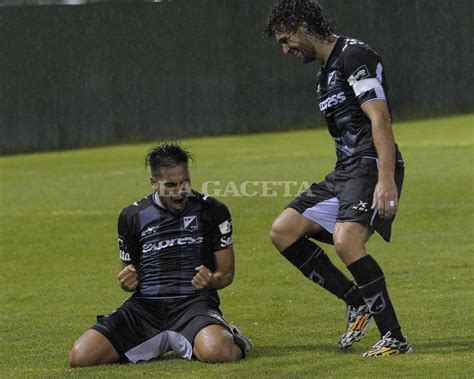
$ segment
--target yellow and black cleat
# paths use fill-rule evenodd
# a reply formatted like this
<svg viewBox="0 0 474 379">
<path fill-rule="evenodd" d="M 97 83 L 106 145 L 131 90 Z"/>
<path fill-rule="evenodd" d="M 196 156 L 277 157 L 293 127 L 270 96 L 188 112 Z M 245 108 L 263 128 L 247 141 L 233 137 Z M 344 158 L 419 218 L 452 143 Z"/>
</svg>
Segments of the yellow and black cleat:
<svg viewBox="0 0 474 379">
<path fill-rule="evenodd" d="M 389 332 L 383 336 L 381 340 L 375 344 L 373 348 L 362 355 L 365 357 L 383 357 L 404 354 L 410 353 L 414 350 L 406 338 L 404 342 L 403 342 L 391 337 L 391 333 Z"/>
<path fill-rule="evenodd" d="M 364 335 L 373 319 L 373 317 L 369 310 L 368 305 L 364 305 L 357 307 L 347 306 L 347 310 L 348 320 L 346 326 L 346 331 L 339 339 L 339 347 L 344 349 L 350 347 L 355 342 L 359 341 L 363 335 Z"/>
</svg>

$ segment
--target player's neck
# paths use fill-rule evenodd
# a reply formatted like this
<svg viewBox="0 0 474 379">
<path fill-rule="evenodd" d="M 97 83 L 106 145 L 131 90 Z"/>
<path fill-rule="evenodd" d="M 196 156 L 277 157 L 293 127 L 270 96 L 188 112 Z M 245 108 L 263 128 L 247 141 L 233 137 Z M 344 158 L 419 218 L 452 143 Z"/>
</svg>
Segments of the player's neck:
<svg viewBox="0 0 474 379">
<path fill-rule="evenodd" d="M 317 59 L 318 59 L 322 62 L 326 62 L 330 56 L 338 40 L 339 36 L 335 35 L 332 35 L 330 41 L 318 39 L 317 38 L 314 42 L 317 54 Z"/>
<path fill-rule="evenodd" d="M 153 197 L 154 202 L 160 207 L 163 209 L 167 209 L 166 208 L 163 204 L 157 192 L 154 192 Z"/>
</svg>

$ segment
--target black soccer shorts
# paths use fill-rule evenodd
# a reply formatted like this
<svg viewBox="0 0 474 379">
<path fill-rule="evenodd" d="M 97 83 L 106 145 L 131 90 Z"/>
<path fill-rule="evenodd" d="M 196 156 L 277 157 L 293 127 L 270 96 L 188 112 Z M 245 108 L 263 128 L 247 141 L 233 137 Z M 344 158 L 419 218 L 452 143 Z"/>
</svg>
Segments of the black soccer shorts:
<svg viewBox="0 0 474 379">
<path fill-rule="evenodd" d="M 190 360 L 193 356 L 194 338 L 201 329 L 212 324 L 218 324 L 228 329 L 232 332 L 230 327 L 223 318 L 219 309 L 213 300 L 205 294 L 195 296 L 175 299 L 153 299 L 133 297 L 126 301 L 123 305 L 106 316 L 98 316 L 97 322 L 92 328 L 105 336 L 111 343 L 119 354 L 121 361 L 130 361 L 135 363 L 154 359 L 169 351 L 173 351 L 181 357 Z"/>
<path fill-rule="evenodd" d="M 310 188 L 302 193 L 286 207 L 295 209 L 304 216 L 322 227 L 325 231 L 320 238 L 316 237 L 324 242 L 331 242 L 336 222 L 345 222 L 349 221 L 358 222 L 369 226 L 374 229 L 388 242 L 390 241 L 393 218 L 387 220 L 380 218 L 376 210 L 371 209 L 374 190 L 378 180 L 378 160 L 373 157 L 363 156 L 347 166 L 339 168 L 327 175 L 324 181 L 319 183 L 313 183 Z M 404 176 L 404 165 L 402 160 L 396 163 L 395 174 L 395 180 L 400 197 Z"/>
</svg>

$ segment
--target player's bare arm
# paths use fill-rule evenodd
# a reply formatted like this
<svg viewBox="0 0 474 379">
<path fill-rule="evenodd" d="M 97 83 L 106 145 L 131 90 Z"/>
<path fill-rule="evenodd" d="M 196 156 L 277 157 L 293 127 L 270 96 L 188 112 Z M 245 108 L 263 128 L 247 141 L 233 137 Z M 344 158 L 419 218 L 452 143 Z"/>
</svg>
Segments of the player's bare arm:
<svg viewBox="0 0 474 379">
<path fill-rule="evenodd" d="M 196 289 L 201 290 L 213 288 L 216 289 L 221 289 L 226 287 L 232 283 L 235 269 L 235 261 L 233 248 L 231 247 L 215 252 L 214 254 L 216 265 L 216 269 L 213 273 L 205 266 L 203 265 L 196 267 L 196 274 L 192 280 L 192 284 Z"/>
<path fill-rule="evenodd" d="M 363 105 L 362 109 L 371 122 L 374 144 L 378 155 L 379 161 L 378 182 L 374 191 L 372 208 L 378 210 L 381 218 L 388 219 L 394 217 L 397 209 L 398 199 L 398 192 L 394 177 L 395 163 L 395 142 L 391 124 L 391 120 L 387 104 L 384 100 L 373 100 Z"/>
<path fill-rule="evenodd" d="M 134 266 L 130 264 L 126 264 L 122 263 L 122 269 L 118 275 L 118 280 L 121 287 L 124 291 L 130 292 L 134 292 L 138 285 L 138 274 Z"/>
</svg>

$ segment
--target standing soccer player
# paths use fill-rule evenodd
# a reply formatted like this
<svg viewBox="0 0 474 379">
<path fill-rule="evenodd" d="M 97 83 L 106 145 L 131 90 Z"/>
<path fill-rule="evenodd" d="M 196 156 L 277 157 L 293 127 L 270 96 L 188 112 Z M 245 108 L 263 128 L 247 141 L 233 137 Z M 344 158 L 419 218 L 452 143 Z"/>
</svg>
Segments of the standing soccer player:
<svg viewBox="0 0 474 379">
<path fill-rule="evenodd" d="M 364 43 L 356 39 L 335 35 L 319 4 L 314 0 L 279 0 L 274 3 L 264 31 L 267 38 L 274 38 L 281 44 L 284 54 L 292 54 L 306 63 L 318 60 L 322 62 L 317 79 L 317 92 L 319 107 L 325 118 L 329 132 L 335 141 L 337 159 L 335 170 L 326 176 L 325 180 L 312 186 L 290 203 L 273 223 L 270 238 L 280 253 L 306 276 L 347 303 L 348 318 L 346 330 L 339 340 L 340 348 L 349 347 L 363 336 L 373 318 L 381 334 L 381 340 L 363 356 L 376 357 L 410 353 L 412 348 L 403 334 L 388 293 L 383 271 L 372 256 L 367 253 L 365 245 L 375 229 L 388 243 L 391 236 L 391 225 L 396 213 L 404 175 L 404 163 L 393 136 L 387 87 L 383 65 L 378 55 Z M 357 286 L 332 264 L 325 252 L 307 237 L 333 243 L 337 253 L 354 277 Z"/>
<path fill-rule="evenodd" d="M 225 321 L 219 308 L 220 303 L 217 291 L 231 284 L 234 274 L 234 258 L 231 216 L 226 206 L 217 200 L 191 190 L 188 163 L 190 154 L 176 143 L 165 143 L 151 149 L 146 156 L 146 162 L 151 171 L 152 194 L 122 210 L 118 222 L 118 235 L 120 254 L 123 267 L 119 274 L 119 282 L 123 290 L 134 293 L 123 305 L 98 321 L 75 342 L 69 357 L 69 366 L 74 367 L 97 365 L 124 361 L 137 362 L 154 359 L 169 351 L 173 351 L 183 358 L 215 363 L 237 361 L 244 357 L 251 348 L 251 344 L 239 330 Z"/>
</svg>

